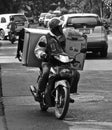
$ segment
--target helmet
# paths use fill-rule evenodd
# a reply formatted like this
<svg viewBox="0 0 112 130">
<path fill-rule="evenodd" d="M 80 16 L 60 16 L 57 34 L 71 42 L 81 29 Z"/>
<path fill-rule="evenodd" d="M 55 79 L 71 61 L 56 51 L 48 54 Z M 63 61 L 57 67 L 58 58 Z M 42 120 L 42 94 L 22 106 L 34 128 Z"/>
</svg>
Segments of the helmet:
<svg viewBox="0 0 112 130">
<path fill-rule="evenodd" d="M 62 21 L 61 21 L 57 18 L 52 18 L 49 22 L 49 26 L 50 30 L 54 30 L 56 28 L 60 26 L 62 26 Z"/>
</svg>

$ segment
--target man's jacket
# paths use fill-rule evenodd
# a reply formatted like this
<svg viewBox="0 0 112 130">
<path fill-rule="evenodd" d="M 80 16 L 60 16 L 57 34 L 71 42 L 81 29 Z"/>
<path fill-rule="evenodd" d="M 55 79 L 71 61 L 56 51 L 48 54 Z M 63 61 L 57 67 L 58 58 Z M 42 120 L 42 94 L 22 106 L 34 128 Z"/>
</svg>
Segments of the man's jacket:
<svg viewBox="0 0 112 130">
<path fill-rule="evenodd" d="M 56 53 L 54 54 L 58 53 L 63 53 L 65 50 L 64 51 L 65 47 L 65 40 L 66 42 L 65 37 L 64 35 L 57 37 L 51 33 L 46 34 L 48 35 L 41 36 L 35 48 L 34 52 L 37 58 L 40 59 L 41 59 L 41 55 L 44 51 L 48 56 L 49 59 L 52 53 Z M 40 46 L 41 41 L 42 42 L 45 43 L 46 46 L 44 47 Z"/>
</svg>

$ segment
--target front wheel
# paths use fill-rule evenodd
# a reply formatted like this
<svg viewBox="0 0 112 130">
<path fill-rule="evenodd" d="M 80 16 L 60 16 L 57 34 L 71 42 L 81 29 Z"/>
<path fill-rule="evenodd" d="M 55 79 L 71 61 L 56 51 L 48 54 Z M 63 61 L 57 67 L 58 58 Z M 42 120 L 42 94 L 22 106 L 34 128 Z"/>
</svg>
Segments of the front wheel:
<svg viewBox="0 0 112 130">
<path fill-rule="evenodd" d="M 66 115 L 69 107 L 69 103 L 70 89 L 69 87 L 65 87 L 61 86 L 62 87 L 58 87 L 56 90 L 56 95 L 58 95 L 58 101 L 56 102 L 55 109 L 55 116 L 59 119 L 63 119 Z"/>
</svg>

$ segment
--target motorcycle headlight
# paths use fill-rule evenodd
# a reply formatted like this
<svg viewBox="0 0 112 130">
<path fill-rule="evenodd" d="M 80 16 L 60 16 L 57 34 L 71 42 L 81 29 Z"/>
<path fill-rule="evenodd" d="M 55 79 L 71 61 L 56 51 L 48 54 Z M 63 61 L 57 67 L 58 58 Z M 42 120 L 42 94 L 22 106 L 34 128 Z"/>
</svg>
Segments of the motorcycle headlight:
<svg viewBox="0 0 112 130">
<path fill-rule="evenodd" d="M 60 55 L 60 60 L 65 63 L 70 61 L 68 56 L 66 56 Z"/>
<path fill-rule="evenodd" d="M 67 77 L 71 75 L 71 70 L 67 69 L 61 69 L 63 70 L 59 70 L 61 71 L 59 72 L 62 77 L 65 76 Z"/>
</svg>

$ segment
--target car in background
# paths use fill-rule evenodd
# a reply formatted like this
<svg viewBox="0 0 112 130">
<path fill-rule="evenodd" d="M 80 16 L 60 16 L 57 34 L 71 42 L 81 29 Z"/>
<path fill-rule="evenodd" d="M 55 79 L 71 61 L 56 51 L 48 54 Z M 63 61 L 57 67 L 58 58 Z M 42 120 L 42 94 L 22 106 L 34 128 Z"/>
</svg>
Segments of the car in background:
<svg viewBox="0 0 112 130">
<path fill-rule="evenodd" d="M 56 17 L 56 14 L 55 14 L 50 13 L 46 14 L 44 21 L 44 27 L 48 27 L 48 24 L 50 20 L 54 17 Z"/>
<path fill-rule="evenodd" d="M 47 13 L 41 13 L 39 17 L 38 23 L 39 21 L 39 26 L 44 25 L 44 20 Z"/>
<path fill-rule="evenodd" d="M 25 12 L 24 13 L 24 14 L 27 18 L 30 24 L 33 24 L 35 22 L 35 18 L 33 14 L 31 12 L 27 11 Z"/>
<path fill-rule="evenodd" d="M 0 14 L 0 39 L 3 39 L 7 38 L 8 34 L 10 30 L 10 29 L 7 28 L 7 27 L 10 22 L 10 18 L 13 17 L 14 17 L 14 21 L 15 21 L 17 25 L 17 30 L 16 28 L 17 35 L 18 33 L 22 28 L 30 26 L 29 25 L 29 24 L 28 20 L 24 14 L 16 13 L 14 14 Z"/>
<path fill-rule="evenodd" d="M 107 34 L 105 28 L 102 23 L 100 18 L 97 14 L 87 13 L 77 13 L 75 14 L 66 14 L 61 16 L 60 19 L 61 20 L 63 21 L 63 26 L 64 30 L 66 28 L 73 28 L 77 31 L 79 32 L 87 35 L 87 52 L 100 53 L 101 57 L 107 57 L 108 51 L 108 41 Z"/>
</svg>

